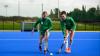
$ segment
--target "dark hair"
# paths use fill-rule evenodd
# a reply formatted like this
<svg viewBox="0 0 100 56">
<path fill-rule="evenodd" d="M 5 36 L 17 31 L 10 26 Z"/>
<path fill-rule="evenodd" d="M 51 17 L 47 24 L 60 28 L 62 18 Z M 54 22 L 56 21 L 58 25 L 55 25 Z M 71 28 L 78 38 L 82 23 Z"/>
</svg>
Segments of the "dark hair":
<svg viewBox="0 0 100 56">
<path fill-rule="evenodd" d="M 47 14 L 47 11 L 43 11 L 42 14 L 42 15 Z"/>
<path fill-rule="evenodd" d="M 63 11 L 59 14 L 62 15 L 64 14 L 67 15 L 66 11 Z"/>
</svg>

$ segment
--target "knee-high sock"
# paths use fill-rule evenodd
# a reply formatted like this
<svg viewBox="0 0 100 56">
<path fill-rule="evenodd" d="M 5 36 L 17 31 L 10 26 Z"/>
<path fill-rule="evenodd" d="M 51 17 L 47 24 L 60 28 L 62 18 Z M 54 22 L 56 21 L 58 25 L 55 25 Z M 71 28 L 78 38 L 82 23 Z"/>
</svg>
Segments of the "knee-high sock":
<svg viewBox="0 0 100 56">
<path fill-rule="evenodd" d="M 44 40 L 44 50 L 47 50 L 48 46 L 48 41 L 46 40 Z"/>
<path fill-rule="evenodd" d="M 66 48 L 70 47 L 69 46 L 68 41 L 68 38 L 65 43 Z"/>
<path fill-rule="evenodd" d="M 65 41 L 64 39 L 65 47 L 68 48 L 68 37 L 69 33 L 66 37 L 67 39 Z"/>
<path fill-rule="evenodd" d="M 65 37 L 63 38 L 67 38 L 66 40 L 64 39 L 64 41 L 61 46 L 61 50 L 66 44 L 66 48 L 68 45 L 68 40 L 68 35 Z"/>
<path fill-rule="evenodd" d="M 39 45 L 40 46 L 42 46 L 42 40 L 40 40 Z"/>
</svg>

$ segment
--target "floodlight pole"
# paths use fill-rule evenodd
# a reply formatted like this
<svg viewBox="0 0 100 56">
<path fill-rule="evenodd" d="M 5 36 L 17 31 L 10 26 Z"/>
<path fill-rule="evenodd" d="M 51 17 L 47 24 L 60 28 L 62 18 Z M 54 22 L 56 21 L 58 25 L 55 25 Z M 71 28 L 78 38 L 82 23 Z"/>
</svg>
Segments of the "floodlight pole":
<svg viewBox="0 0 100 56">
<path fill-rule="evenodd" d="M 59 18 L 59 0 L 58 1 L 58 20 Z"/>
<path fill-rule="evenodd" d="M 20 0 L 18 0 L 18 16 L 20 16 Z"/>
<path fill-rule="evenodd" d="M 4 6 L 6 9 L 6 17 L 7 15 L 7 11 L 8 5 L 4 5 Z"/>
<path fill-rule="evenodd" d="M 43 0 L 41 0 L 42 2 L 41 6 L 42 8 L 42 13 L 43 11 Z"/>
</svg>

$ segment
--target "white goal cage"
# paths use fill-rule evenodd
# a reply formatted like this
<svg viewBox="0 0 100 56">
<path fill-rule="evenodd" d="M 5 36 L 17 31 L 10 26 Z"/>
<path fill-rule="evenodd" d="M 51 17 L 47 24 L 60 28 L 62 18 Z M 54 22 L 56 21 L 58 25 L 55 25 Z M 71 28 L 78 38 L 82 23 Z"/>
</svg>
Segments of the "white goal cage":
<svg viewBox="0 0 100 56">
<path fill-rule="evenodd" d="M 32 31 L 33 27 L 35 23 L 36 22 L 22 22 L 21 25 L 21 30 L 22 32 L 27 31 Z M 34 27 L 34 31 L 39 31 L 39 24 L 35 29 Z"/>
</svg>

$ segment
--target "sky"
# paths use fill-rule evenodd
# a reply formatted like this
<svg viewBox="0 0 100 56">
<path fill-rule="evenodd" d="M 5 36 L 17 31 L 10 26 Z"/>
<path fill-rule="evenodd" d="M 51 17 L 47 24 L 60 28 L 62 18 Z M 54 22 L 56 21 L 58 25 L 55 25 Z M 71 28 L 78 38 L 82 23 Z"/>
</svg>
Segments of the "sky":
<svg viewBox="0 0 100 56">
<path fill-rule="evenodd" d="M 0 15 L 3 16 L 21 16 L 30 17 L 39 16 L 40 17 L 41 16 L 42 8 L 41 4 L 43 3 L 43 9 L 44 11 L 48 11 L 49 14 L 50 12 L 50 10 L 56 8 L 58 8 L 58 0 L 0 0 Z M 75 7 L 76 8 L 82 9 L 82 5 L 85 5 L 86 6 L 86 10 L 87 10 L 92 7 L 97 7 L 98 4 L 100 8 L 100 0 L 59 0 L 59 8 L 61 11 L 64 10 L 68 12 L 73 11 Z M 8 5 L 8 7 L 5 7 L 5 5 Z M 19 10 L 19 14 L 18 12 Z"/>
</svg>

